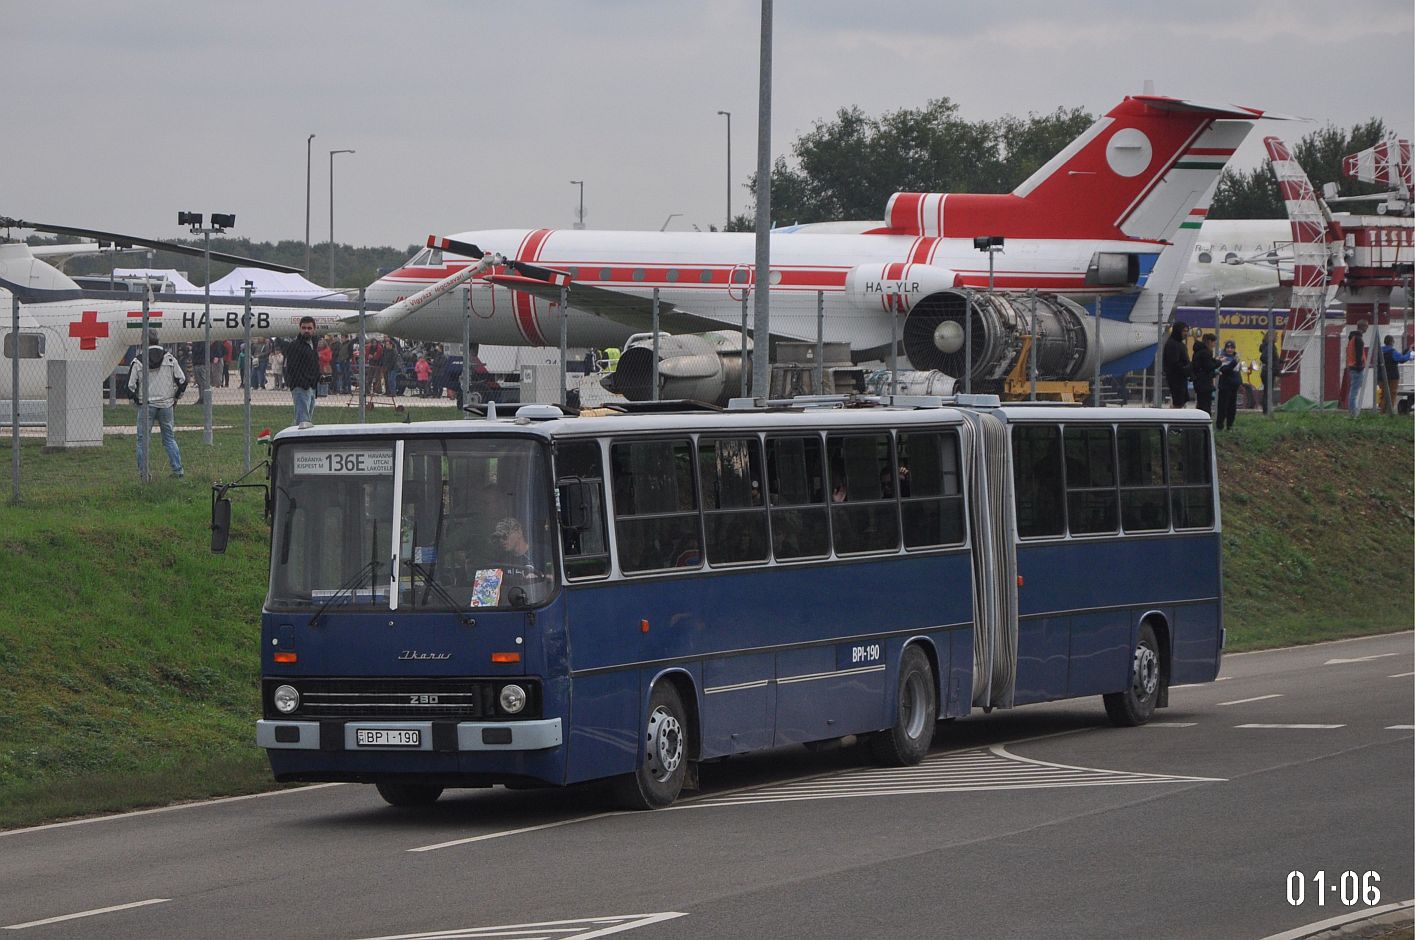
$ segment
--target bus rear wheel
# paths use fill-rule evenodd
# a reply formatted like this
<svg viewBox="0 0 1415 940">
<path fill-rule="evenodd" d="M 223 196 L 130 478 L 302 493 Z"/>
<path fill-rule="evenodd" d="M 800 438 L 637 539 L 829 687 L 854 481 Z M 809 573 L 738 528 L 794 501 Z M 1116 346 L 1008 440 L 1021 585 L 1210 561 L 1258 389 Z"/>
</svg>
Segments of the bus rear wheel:
<svg viewBox="0 0 1415 940">
<path fill-rule="evenodd" d="M 687 719 L 679 694 L 670 683 L 660 682 L 653 691 L 641 740 L 643 745 L 636 771 L 616 781 L 615 788 L 618 799 L 626 808 L 647 810 L 668 806 L 676 800 L 683 787 L 687 769 L 688 743 Z"/>
<path fill-rule="evenodd" d="M 433 785 L 389 782 L 378 782 L 376 787 L 381 797 L 390 805 L 400 807 L 417 807 L 430 805 L 438 799 L 443 791 L 442 787 Z"/>
<path fill-rule="evenodd" d="M 1153 628 L 1148 622 L 1141 625 L 1139 638 L 1133 657 L 1130 686 L 1123 692 L 1105 694 L 1103 699 L 1108 717 L 1113 724 L 1124 727 L 1132 727 L 1144 724 L 1153 716 L 1160 687 L 1161 667 L 1160 652 Z"/>
<path fill-rule="evenodd" d="M 892 727 L 873 736 L 870 743 L 873 755 L 877 761 L 889 766 L 908 766 L 918 764 L 927 753 L 931 744 L 937 716 L 933 674 L 928 657 L 915 645 L 905 650 L 901 659 L 898 682 L 896 716 Z"/>
</svg>

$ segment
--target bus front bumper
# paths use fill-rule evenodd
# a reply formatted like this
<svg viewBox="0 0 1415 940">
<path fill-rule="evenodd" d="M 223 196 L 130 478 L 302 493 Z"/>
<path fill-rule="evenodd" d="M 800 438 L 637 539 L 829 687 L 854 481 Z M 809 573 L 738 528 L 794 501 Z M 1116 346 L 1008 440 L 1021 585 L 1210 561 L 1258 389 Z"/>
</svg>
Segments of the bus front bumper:
<svg viewBox="0 0 1415 940">
<path fill-rule="evenodd" d="M 562 744 L 561 718 L 510 722 L 466 722 L 339 720 L 307 721 L 257 720 L 257 745 L 266 749 L 293 750 L 342 751 L 368 753 L 380 751 L 408 752 L 531 751 L 557 747 Z"/>
</svg>

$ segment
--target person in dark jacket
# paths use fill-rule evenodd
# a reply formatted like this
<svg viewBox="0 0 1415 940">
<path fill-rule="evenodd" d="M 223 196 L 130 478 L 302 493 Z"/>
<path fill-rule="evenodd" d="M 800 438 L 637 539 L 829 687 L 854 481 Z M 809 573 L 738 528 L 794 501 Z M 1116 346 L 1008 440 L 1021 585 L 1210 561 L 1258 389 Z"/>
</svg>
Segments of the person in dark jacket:
<svg viewBox="0 0 1415 940">
<path fill-rule="evenodd" d="M 1381 404 L 1381 413 L 1388 416 L 1395 414 L 1397 390 L 1400 364 L 1411 360 L 1412 354 L 1408 346 L 1403 352 L 1395 350 L 1395 336 L 1387 334 L 1384 338 L 1380 353 L 1378 383 L 1384 397 Z"/>
<path fill-rule="evenodd" d="M 1215 353 L 1216 334 L 1206 332 L 1199 341 L 1194 344 L 1191 368 L 1197 408 L 1212 416 L 1213 412 L 1214 380 L 1219 365 Z"/>
<path fill-rule="evenodd" d="M 1227 340 L 1218 359 L 1218 397 L 1217 430 L 1232 429 L 1236 414 L 1238 394 L 1243 382 L 1235 341 Z"/>
<path fill-rule="evenodd" d="M 300 319 L 299 334 L 286 348 L 285 371 L 287 383 L 291 391 L 294 408 L 294 423 L 298 426 L 307 426 L 311 424 L 318 382 L 320 377 L 320 366 L 318 354 L 315 347 L 315 322 L 312 317 L 306 316 Z"/>
<path fill-rule="evenodd" d="M 1277 352 L 1274 333 L 1270 328 L 1266 333 L 1260 345 L 1261 380 L 1263 385 L 1262 406 L 1265 415 L 1271 413 L 1271 406 L 1278 404 L 1278 390 L 1273 384 L 1277 371 Z"/>
<path fill-rule="evenodd" d="M 1172 408 L 1183 408 L 1189 399 L 1188 390 L 1188 383 L 1190 376 L 1190 358 L 1184 342 L 1188 327 L 1183 321 L 1175 321 L 1163 350 L 1162 366 L 1165 379 L 1170 391 Z"/>
</svg>

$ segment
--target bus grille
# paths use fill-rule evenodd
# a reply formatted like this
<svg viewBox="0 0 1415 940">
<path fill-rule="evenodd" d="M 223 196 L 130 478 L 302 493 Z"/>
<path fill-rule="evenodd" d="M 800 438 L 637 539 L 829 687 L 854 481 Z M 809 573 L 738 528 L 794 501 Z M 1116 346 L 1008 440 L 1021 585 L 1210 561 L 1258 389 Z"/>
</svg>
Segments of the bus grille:
<svg viewBox="0 0 1415 940">
<path fill-rule="evenodd" d="M 454 679 L 293 679 L 265 682 L 265 711 L 268 718 L 375 718 L 398 719 L 471 719 L 493 714 L 494 683 L 482 680 Z M 280 684 L 293 685 L 300 692 L 300 704 L 295 713 L 286 716 L 275 711 L 270 701 L 274 690 Z"/>
</svg>

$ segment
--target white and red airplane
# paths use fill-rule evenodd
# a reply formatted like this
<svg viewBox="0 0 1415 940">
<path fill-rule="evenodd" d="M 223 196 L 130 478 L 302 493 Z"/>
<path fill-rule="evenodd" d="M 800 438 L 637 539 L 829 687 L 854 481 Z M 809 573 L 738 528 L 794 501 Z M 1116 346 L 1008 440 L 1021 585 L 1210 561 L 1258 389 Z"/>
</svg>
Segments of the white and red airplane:
<svg viewBox="0 0 1415 940">
<path fill-rule="evenodd" d="M 1110 372 L 1142 366 L 1156 341 L 1156 320 L 1167 315 L 1153 295 L 1164 293 L 1166 309 L 1174 300 L 1219 173 L 1263 111 L 1144 94 L 1126 98 L 1009 194 L 897 193 L 888 200 L 883 223 L 861 232 L 848 222 L 772 232 L 769 281 L 772 337 L 814 341 L 817 333 L 817 294 L 824 294 L 825 341 L 848 343 L 856 359 L 883 358 L 896 332 L 912 367 L 962 375 L 965 308 L 973 301 L 973 381 L 983 387 L 1007 373 L 1019 355 L 1036 309 L 1039 373 L 1048 378 L 1087 376 L 1100 357 Z M 556 345 L 564 322 L 570 346 L 611 346 L 650 328 L 654 291 L 658 293 L 661 329 L 675 333 L 740 328 L 745 293 L 755 289 L 753 234 L 555 230 L 543 228 L 467 232 L 429 240 L 429 247 L 369 288 L 370 301 L 388 303 L 447 290 L 415 311 L 389 309 L 370 317 L 370 329 L 415 339 L 444 340 L 459 335 L 464 317 L 462 294 L 449 287 L 468 281 L 475 342 L 496 345 Z M 529 276 L 494 263 L 504 258 L 568 276 L 568 312 L 559 307 L 561 287 L 538 271 Z M 996 236 L 1006 239 L 990 277 L 987 255 L 974 240 Z M 1102 302 L 1100 349 L 1080 304 Z M 457 252 L 492 260 L 491 266 L 469 280 Z"/>
</svg>

